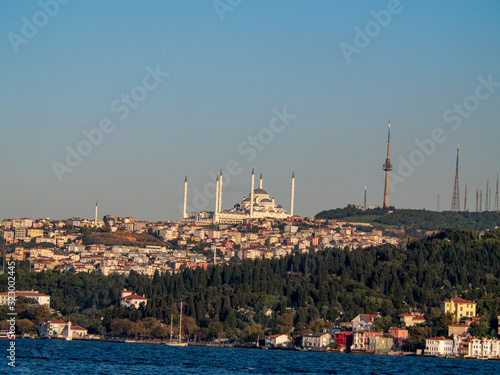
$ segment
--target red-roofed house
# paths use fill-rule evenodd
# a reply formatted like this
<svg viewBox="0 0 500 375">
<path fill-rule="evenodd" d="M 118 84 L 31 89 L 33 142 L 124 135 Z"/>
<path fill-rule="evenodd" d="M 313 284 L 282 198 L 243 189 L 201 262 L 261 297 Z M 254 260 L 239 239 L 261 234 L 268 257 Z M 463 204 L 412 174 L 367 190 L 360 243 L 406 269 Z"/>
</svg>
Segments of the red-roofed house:
<svg viewBox="0 0 500 375">
<path fill-rule="evenodd" d="M 143 296 L 140 296 L 130 291 L 124 290 L 121 293 L 120 302 L 120 306 L 123 306 L 139 308 L 140 304 L 144 302 L 146 305 L 149 299 Z"/>
<path fill-rule="evenodd" d="M 452 313 L 455 317 L 455 322 L 458 323 L 462 317 L 476 317 L 476 302 L 470 301 L 460 298 L 455 298 L 450 300 L 441 302 L 440 304 L 441 312 L 446 313 Z"/>
<path fill-rule="evenodd" d="M 407 327 L 411 327 L 417 324 L 421 324 L 426 322 L 425 317 L 422 315 L 417 315 L 406 313 L 398 315 L 400 319 L 401 324 L 403 324 Z"/>
<path fill-rule="evenodd" d="M 361 330 L 371 330 L 375 318 L 380 317 L 380 315 L 376 314 L 360 314 L 352 320 L 353 325 L 352 329 L 354 333 L 355 332 Z"/>
<path fill-rule="evenodd" d="M 78 326 L 72 326 L 71 322 L 69 320 L 66 326 L 63 330 L 62 335 L 70 339 L 77 338 L 82 338 L 86 336 L 88 332 L 85 328 Z"/>
<path fill-rule="evenodd" d="M 453 347 L 454 343 L 453 339 L 450 339 L 442 337 L 433 337 L 425 340 L 426 344 L 425 355 L 437 356 L 452 355 L 453 353 Z"/>
</svg>

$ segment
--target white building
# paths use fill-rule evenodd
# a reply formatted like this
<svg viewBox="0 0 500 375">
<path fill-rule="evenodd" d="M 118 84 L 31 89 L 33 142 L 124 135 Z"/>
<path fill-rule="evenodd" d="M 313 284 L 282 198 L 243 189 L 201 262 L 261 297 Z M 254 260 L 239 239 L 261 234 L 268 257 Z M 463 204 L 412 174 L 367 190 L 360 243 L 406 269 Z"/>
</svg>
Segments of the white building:
<svg viewBox="0 0 500 375">
<path fill-rule="evenodd" d="M 68 322 L 65 328 L 63 329 L 62 334 L 65 337 L 70 339 L 79 338 L 83 338 L 88 335 L 88 330 L 82 327 L 78 326 L 72 326 L 71 321 L 68 321 Z"/>
<path fill-rule="evenodd" d="M 351 321 L 353 324 L 352 328 L 353 332 L 355 332 L 359 330 L 371 330 L 375 318 L 380 317 L 380 315 L 376 314 L 360 314 Z"/>
<path fill-rule="evenodd" d="M 120 302 L 120 306 L 123 306 L 139 308 L 141 303 L 143 303 L 143 301 L 146 305 L 149 299 L 144 297 L 145 296 L 140 296 L 130 291 L 124 290 L 121 293 Z"/>
<path fill-rule="evenodd" d="M 63 331 L 67 326 L 67 322 L 66 322 L 61 319 L 57 319 L 51 321 L 40 323 L 39 331 L 40 335 L 46 337 L 62 335 Z"/>
<path fill-rule="evenodd" d="M 42 294 L 41 294 L 37 291 L 15 291 L 15 294 L 16 298 L 20 297 L 24 297 L 34 299 L 41 305 L 45 305 L 50 306 L 50 296 Z M 0 293 L 0 306 L 7 305 L 9 300 L 8 296 L 8 292 L 2 292 L 4 293 Z"/>
<path fill-rule="evenodd" d="M 330 333 L 307 333 L 309 334 L 304 334 L 302 338 L 302 347 L 305 348 L 324 348 L 328 347 L 332 340 Z"/>
<path fill-rule="evenodd" d="M 433 337 L 425 340 L 426 344 L 425 355 L 435 356 L 439 356 L 454 355 L 454 340 L 449 338 L 439 337 Z"/>
<path fill-rule="evenodd" d="M 281 334 L 282 335 L 277 335 L 265 336 L 265 345 L 266 347 L 270 347 L 287 346 L 291 344 L 291 342 L 287 335 Z"/>
</svg>

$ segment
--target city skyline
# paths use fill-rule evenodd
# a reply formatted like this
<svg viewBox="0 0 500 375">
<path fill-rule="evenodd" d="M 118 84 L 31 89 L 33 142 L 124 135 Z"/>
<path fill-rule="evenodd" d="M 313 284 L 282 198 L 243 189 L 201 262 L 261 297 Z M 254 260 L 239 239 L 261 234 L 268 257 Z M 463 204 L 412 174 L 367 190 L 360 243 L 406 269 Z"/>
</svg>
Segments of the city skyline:
<svg viewBox="0 0 500 375">
<path fill-rule="evenodd" d="M 198 188 L 208 203 L 196 208 L 189 197 L 187 205 L 201 211 L 214 209 L 214 196 L 206 193 L 222 167 L 224 178 L 222 210 L 228 209 L 248 194 L 248 176 L 252 168 L 265 175 L 266 190 L 279 202 L 290 201 L 290 171 L 297 173 L 294 214 L 309 217 L 323 210 L 363 203 L 366 185 L 367 205 L 383 205 L 384 172 L 380 169 L 387 152 L 387 122 L 391 120 L 391 175 L 390 206 L 436 210 L 436 196 L 445 210 L 451 205 L 457 146 L 460 142 L 460 189 L 485 190 L 488 180 L 492 189 L 489 198 L 493 209 L 500 154 L 498 147 L 500 117 L 495 105 L 500 97 L 500 52 L 495 47 L 500 31 L 496 18 L 500 4 L 489 2 L 445 1 L 438 4 L 428 2 L 386 1 L 348 3 L 284 1 L 257 4 L 245 2 L 222 9 L 209 2 L 195 1 L 187 3 L 152 2 L 149 7 L 133 3 L 112 4 L 47 1 L 1 3 L 0 52 L 3 56 L 1 130 L 2 167 L 0 217 L 63 218 L 74 216 L 93 219 L 97 199 L 100 213 L 151 220 L 180 220 L 183 213 L 183 176 L 188 175 L 190 194 Z M 473 212 L 475 201 L 469 196 L 467 208 Z"/>
</svg>

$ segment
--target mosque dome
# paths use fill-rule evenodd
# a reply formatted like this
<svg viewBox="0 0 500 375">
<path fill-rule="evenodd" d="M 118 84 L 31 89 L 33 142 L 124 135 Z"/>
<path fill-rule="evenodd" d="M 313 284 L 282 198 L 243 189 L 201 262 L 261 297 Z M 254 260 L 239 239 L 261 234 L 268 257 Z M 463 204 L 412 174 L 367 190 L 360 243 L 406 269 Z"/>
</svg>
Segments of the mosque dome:
<svg viewBox="0 0 500 375">
<path fill-rule="evenodd" d="M 268 194 L 265 190 L 258 188 L 256 189 L 254 189 L 254 194 L 263 195 L 268 195 Z"/>
</svg>

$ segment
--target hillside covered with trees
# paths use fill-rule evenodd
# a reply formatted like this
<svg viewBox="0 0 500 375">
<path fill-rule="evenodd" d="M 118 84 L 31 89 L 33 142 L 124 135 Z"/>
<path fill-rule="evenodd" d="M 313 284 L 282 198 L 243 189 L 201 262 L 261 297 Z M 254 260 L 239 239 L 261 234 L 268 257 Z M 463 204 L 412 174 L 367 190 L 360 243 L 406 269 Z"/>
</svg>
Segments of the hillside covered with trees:
<svg viewBox="0 0 500 375">
<path fill-rule="evenodd" d="M 471 228 L 478 231 L 495 228 L 500 226 L 500 214 L 492 211 L 484 212 L 454 212 L 446 211 L 440 212 L 423 210 L 401 209 L 396 209 L 393 207 L 386 209 L 379 208 L 366 210 L 362 210 L 352 205 L 343 208 L 339 208 L 323 211 L 317 214 L 315 218 L 330 219 L 335 219 L 351 221 L 367 222 L 371 223 L 375 226 L 409 230 L 436 231 L 446 228 L 459 228 L 464 229 Z"/>
<path fill-rule="evenodd" d="M 435 236 L 411 241 L 405 249 L 387 245 L 356 250 L 332 249 L 302 254 L 298 253 L 282 258 L 238 262 L 202 269 L 188 269 L 174 275 L 155 275 L 151 279 L 133 272 L 128 277 L 115 275 L 63 274 L 56 271 L 48 273 L 26 273 L 20 264 L 16 276 L 18 290 L 34 290 L 51 295 L 51 307 L 78 324 L 87 327 L 91 333 L 167 335 L 172 314 L 176 324 L 181 299 L 189 333 L 192 337 L 207 339 L 223 337 L 250 341 L 265 334 L 292 333 L 295 337 L 306 331 L 318 331 L 327 326 L 350 320 L 360 313 L 381 313 L 385 325 L 398 325 L 397 315 L 408 311 L 409 307 L 416 307 L 427 313 L 437 322 L 440 316 L 436 309 L 440 301 L 458 296 L 478 302 L 477 310 L 485 323 L 482 329 L 486 335 L 496 328 L 495 317 L 500 314 L 500 230 L 488 231 L 481 237 L 473 230 L 448 229 Z M 40 307 L 28 307 L 20 302 L 18 309 L 18 320 L 24 320 L 29 330 L 49 315 Z M 150 298 L 148 304 L 138 309 L 118 307 L 120 292 L 125 288 Z M 428 335 L 440 333 L 443 328 L 436 324 L 426 331 Z M 2 292 L 7 288 L 6 275 L 0 275 Z M 0 311 L 0 320 L 6 320 L 7 309 L 3 307 Z M 35 323 L 31 327 L 25 320 Z"/>
</svg>

